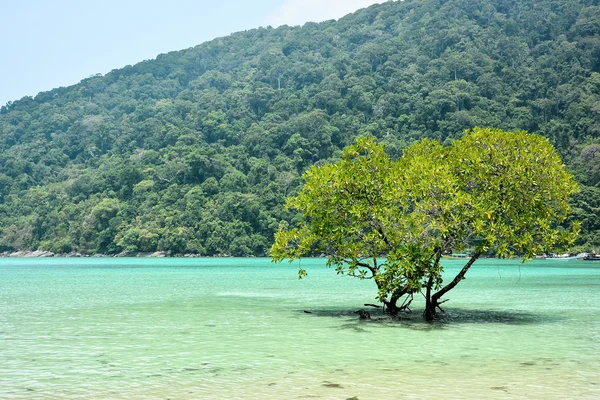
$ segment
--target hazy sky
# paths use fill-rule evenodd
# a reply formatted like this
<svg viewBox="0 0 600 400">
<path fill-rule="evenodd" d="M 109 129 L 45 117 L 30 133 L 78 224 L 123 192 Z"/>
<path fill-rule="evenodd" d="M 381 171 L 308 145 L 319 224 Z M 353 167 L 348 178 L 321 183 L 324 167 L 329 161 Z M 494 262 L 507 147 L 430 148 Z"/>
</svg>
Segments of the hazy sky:
<svg viewBox="0 0 600 400">
<path fill-rule="evenodd" d="M 338 17 L 383 0 L 211 0 L 95 0 L 0 0 L 0 106 L 28 95 L 33 95 L 56 87 L 72 85 L 95 73 L 102 73 L 144 60 L 155 58 L 158 54 L 191 47 L 216 37 L 261 26 L 300 25 L 308 21 L 321 21 Z"/>
</svg>

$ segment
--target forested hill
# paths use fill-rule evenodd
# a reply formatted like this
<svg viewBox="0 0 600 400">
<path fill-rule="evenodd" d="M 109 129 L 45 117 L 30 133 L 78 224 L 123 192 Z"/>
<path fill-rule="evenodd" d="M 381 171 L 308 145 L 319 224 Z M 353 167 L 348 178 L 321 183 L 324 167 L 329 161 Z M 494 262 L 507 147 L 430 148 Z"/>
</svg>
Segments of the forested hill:
<svg viewBox="0 0 600 400">
<path fill-rule="evenodd" d="M 427 136 L 449 142 L 473 126 L 492 126 L 508 130 L 523 129 L 549 137 L 582 185 L 582 191 L 573 202 L 575 218 L 583 221 L 584 232 L 579 245 L 600 247 L 600 8 L 598 0 L 409 0 L 372 6 L 338 20 L 298 27 L 262 28 L 236 34 L 87 79 L 74 86 L 54 90 L 7 104 L 0 110 L 0 250 L 39 249 L 61 252 L 108 253 L 166 250 L 176 253 L 264 255 L 281 221 L 295 217 L 283 210 L 284 199 L 299 188 L 302 172 L 311 164 L 330 161 L 358 135 L 369 134 L 378 138 L 395 157 L 410 143 Z"/>
</svg>

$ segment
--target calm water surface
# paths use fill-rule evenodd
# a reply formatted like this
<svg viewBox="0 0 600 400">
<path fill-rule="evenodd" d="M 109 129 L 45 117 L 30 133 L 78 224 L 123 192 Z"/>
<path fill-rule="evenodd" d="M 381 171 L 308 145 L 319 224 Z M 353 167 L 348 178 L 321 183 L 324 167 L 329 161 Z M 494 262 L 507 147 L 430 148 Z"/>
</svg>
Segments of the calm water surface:
<svg viewBox="0 0 600 400">
<path fill-rule="evenodd" d="M 297 263 L 275 265 L 264 259 L 0 259 L 0 399 L 322 399 L 517 398 L 600 398 L 600 265 L 590 261 L 534 261 L 522 267 L 517 261 L 478 260 L 463 282 L 448 296 L 447 314 L 435 325 L 421 322 L 422 299 L 416 299 L 409 320 L 401 322 L 360 322 L 352 312 L 364 303 L 374 302 L 375 283 L 337 276 L 319 259 L 301 260 L 310 275 L 301 281 L 296 278 Z M 446 271 L 454 274 L 462 265 L 460 261 L 446 261 Z"/>
</svg>

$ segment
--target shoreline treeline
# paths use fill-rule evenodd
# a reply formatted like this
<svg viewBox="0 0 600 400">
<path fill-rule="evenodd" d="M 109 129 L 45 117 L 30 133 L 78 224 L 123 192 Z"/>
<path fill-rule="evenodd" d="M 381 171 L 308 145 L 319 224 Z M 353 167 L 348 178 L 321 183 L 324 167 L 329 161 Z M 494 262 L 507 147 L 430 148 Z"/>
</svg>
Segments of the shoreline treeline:
<svg viewBox="0 0 600 400">
<path fill-rule="evenodd" d="M 374 135 L 397 159 L 405 148 L 425 136 L 447 144 L 475 126 L 493 126 L 507 130 L 523 129 L 548 137 L 583 187 L 572 201 L 573 219 L 582 221 L 582 233 L 575 250 L 600 248 L 600 6 L 592 0 L 492 1 L 414 0 L 379 4 L 337 20 L 300 27 L 261 28 L 219 38 L 190 49 L 161 55 L 155 59 L 85 79 L 78 84 L 15 101 L 0 108 L 0 251 L 41 249 L 58 253 L 107 253 L 165 251 L 196 254 L 265 255 L 281 220 L 293 221 L 296 215 L 283 210 L 284 199 L 298 192 L 302 173 L 312 164 L 337 160 L 342 149 L 360 135 Z"/>
</svg>

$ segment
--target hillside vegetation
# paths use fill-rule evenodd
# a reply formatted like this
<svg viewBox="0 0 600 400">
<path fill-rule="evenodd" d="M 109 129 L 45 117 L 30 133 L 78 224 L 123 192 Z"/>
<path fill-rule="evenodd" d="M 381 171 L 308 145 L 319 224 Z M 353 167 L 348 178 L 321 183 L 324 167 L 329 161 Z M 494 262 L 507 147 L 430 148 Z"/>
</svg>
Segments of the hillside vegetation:
<svg viewBox="0 0 600 400">
<path fill-rule="evenodd" d="M 0 250 L 39 249 L 60 252 L 104 253 L 165 251 L 209 255 L 265 255 L 281 222 L 296 217 L 282 208 L 285 198 L 298 192 L 302 173 L 312 164 L 332 161 L 357 135 L 374 135 L 395 158 L 410 144 L 425 136 L 447 143 L 460 136 L 467 127 L 491 126 L 507 130 L 523 129 L 548 136 L 580 183 L 582 190 L 573 200 L 574 218 L 584 223 L 578 249 L 600 248 L 600 8 L 598 0 L 409 0 L 372 6 L 338 20 L 298 27 L 260 28 L 223 37 L 186 50 L 160 55 L 153 60 L 84 79 L 79 84 L 11 102 L 0 109 Z"/>
</svg>

